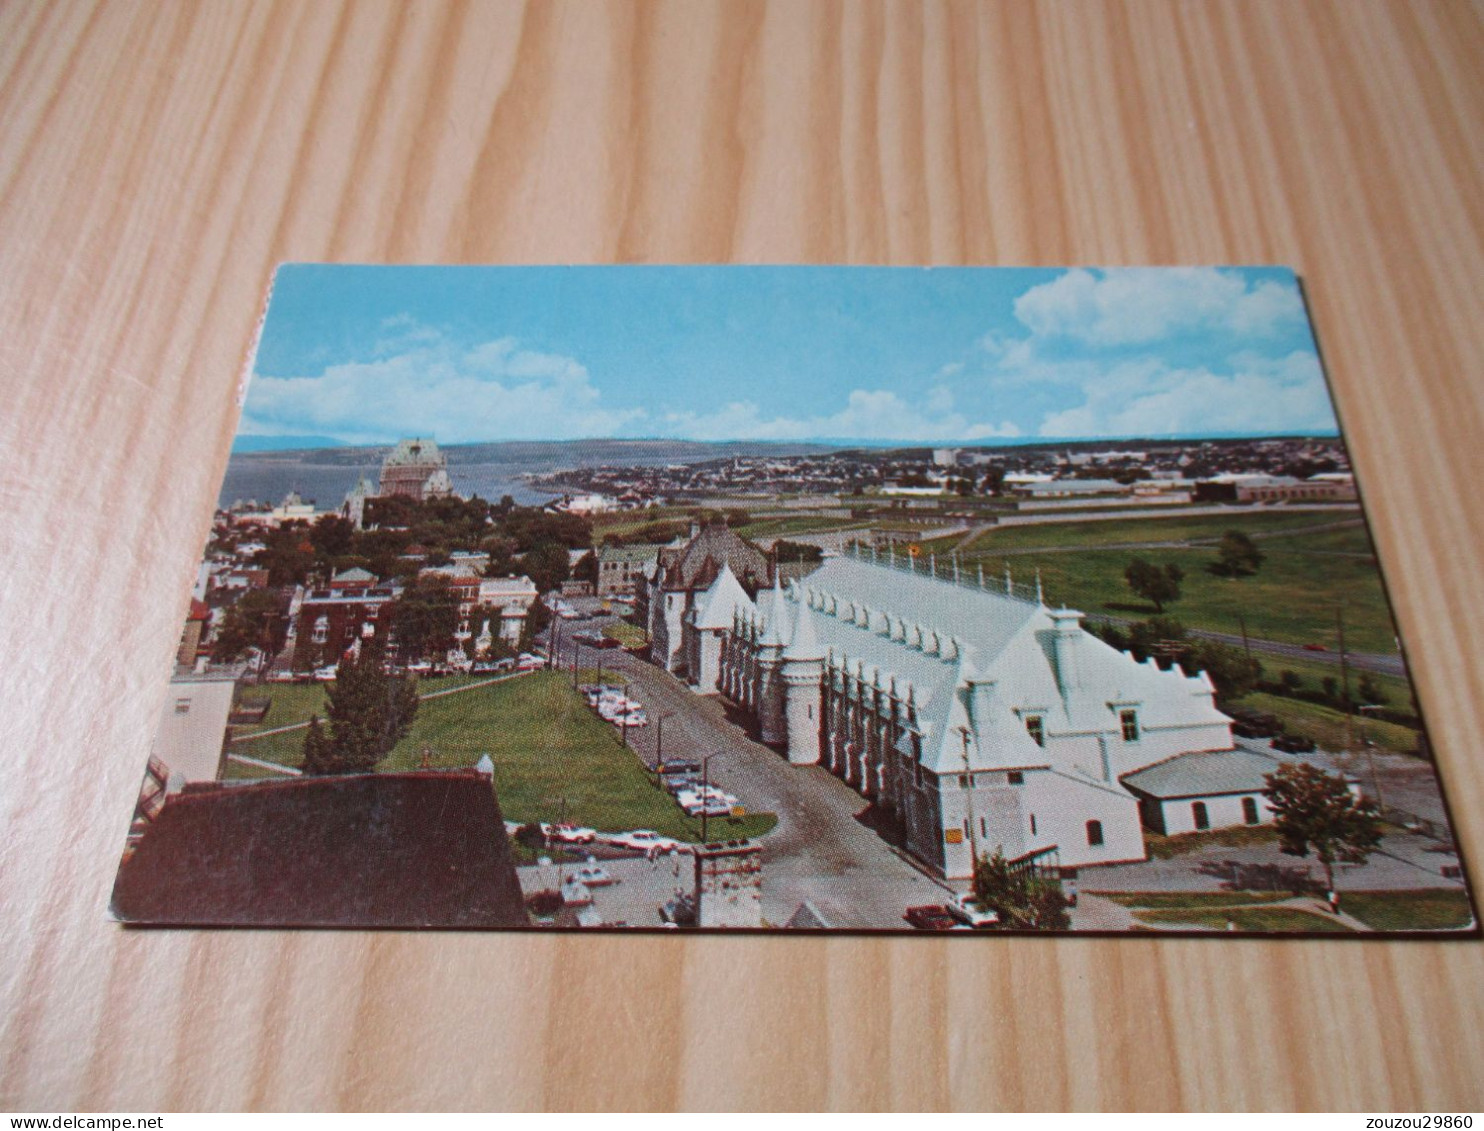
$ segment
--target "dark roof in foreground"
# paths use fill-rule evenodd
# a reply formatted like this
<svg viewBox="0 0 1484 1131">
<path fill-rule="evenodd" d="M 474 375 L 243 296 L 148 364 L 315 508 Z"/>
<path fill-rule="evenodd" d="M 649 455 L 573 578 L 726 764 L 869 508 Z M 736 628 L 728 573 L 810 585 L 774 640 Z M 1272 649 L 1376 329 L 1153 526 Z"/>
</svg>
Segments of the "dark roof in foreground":
<svg viewBox="0 0 1484 1131">
<path fill-rule="evenodd" d="M 1264 775 L 1277 772 L 1282 764 L 1276 759 L 1241 749 L 1182 754 L 1126 775 L 1120 779 L 1123 785 L 1142 794 L 1159 799 L 1262 792 L 1266 787 Z"/>
<path fill-rule="evenodd" d="M 216 785 L 180 793 L 169 800 L 120 870 L 113 897 L 112 912 L 124 922 L 157 925 L 308 926 L 490 928 L 528 926 L 499 806 L 489 778 L 472 771 L 312 777 L 250 785 Z"/>
</svg>

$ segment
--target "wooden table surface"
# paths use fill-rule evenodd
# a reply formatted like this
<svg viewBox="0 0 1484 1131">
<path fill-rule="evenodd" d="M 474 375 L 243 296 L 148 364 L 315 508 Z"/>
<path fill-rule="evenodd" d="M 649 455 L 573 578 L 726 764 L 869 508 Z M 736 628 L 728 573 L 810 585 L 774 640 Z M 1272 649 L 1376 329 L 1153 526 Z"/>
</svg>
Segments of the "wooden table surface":
<svg viewBox="0 0 1484 1131">
<path fill-rule="evenodd" d="M 1484 353 L 1484 12 L 1461 0 L 1202 3 L 417 3 L 11 3 L 0 9 L 0 657 L 0 1108 L 53 1111 L 275 1108 L 702 1107 L 1297 1108 L 1452 1111 L 1484 1108 L 1484 947 L 1474 943 L 589 937 L 120 930 L 103 912 L 237 413 L 238 381 L 273 264 L 285 260 L 478 263 L 1291 264 L 1303 274 L 1468 858 L 1484 874 L 1479 639 L 1484 636 L 1484 438 L 1478 393 Z"/>
</svg>

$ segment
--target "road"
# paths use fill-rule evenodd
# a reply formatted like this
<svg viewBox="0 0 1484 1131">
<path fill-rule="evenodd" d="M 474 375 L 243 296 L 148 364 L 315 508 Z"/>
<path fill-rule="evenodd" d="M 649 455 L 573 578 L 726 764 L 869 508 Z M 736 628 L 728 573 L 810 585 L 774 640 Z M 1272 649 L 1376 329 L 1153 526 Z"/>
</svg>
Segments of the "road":
<svg viewBox="0 0 1484 1131">
<path fill-rule="evenodd" d="M 910 863 L 858 818 L 869 808 L 861 796 L 820 766 L 791 766 L 781 754 L 752 740 L 727 703 L 718 698 L 698 696 L 677 679 L 643 659 L 618 650 L 603 652 L 604 671 L 630 683 L 630 695 L 642 702 L 652 723 L 629 738 L 646 762 L 656 763 L 662 715 L 664 758 L 710 759 L 709 779 L 734 795 L 751 811 L 775 812 L 779 825 L 761 841 L 764 849 L 763 914 L 768 923 L 782 926 L 807 899 L 833 927 L 857 929 L 902 929 L 904 909 L 914 904 L 941 903 L 948 890 Z"/>
<path fill-rule="evenodd" d="M 1186 628 L 1187 635 L 1219 642 L 1241 648 L 1245 647 L 1267 655 L 1338 665 L 1342 659 L 1340 653 L 1331 651 L 1312 651 L 1299 645 L 1253 637 L 1244 638 L 1240 635 L 1192 628 Z M 1360 653 L 1347 651 L 1344 655 L 1345 662 L 1351 669 L 1406 678 L 1407 673 L 1403 657 L 1398 653 Z M 1140 623 L 1136 618 L 1116 617 L 1104 614 L 1086 614 L 1086 621 L 1116 624 L 1124 626 Z"/>
</svg>

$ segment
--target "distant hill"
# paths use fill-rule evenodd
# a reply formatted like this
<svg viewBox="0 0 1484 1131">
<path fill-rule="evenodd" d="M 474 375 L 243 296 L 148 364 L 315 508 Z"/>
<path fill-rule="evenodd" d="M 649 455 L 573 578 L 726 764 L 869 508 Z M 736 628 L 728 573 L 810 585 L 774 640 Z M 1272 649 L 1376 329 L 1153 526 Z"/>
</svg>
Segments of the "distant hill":
<svg viewBox="0 0 1484 1131">
<path fill-rule="evenodd" d="M 622 466 L 696 462 L 741 457 L 814 455 L 836 450 L 836 445 L 811 443 L 739 442 L 702 442 L 667 440 L 600 439 L 575 441 L 518 441 L 440 445 L 451 467 L 466 465 L 524 465 L 534 472 L 566 467 Z M 292 443 L 298 440 L 316 441 L 311 437 L 239 437 L 233 448 L 234 454 L 253 455 L 265 461 L 305 462 L 321 466 L 376 466 L 393 445 L 355 446 L 318 442 Z"/>
</svg>

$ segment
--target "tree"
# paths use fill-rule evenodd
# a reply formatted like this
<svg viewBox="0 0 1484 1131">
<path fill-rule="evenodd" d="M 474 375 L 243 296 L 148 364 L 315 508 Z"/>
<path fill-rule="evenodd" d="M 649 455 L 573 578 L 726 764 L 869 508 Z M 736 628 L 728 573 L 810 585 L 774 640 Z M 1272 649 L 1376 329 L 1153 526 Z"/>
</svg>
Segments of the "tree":
<svg viewBox="0 0 1484 1131">
<path fill-rule="evenodd" d="M 459 601 L 445 577 L 434 576 L 427 579 L 413 581 L 390 606 L 391 625 L 396 635 L 399 651 L 405 662 L 418 660 L 429 655 L 442 656 L 452 647 L 458 623 Z"/>
<path fill-rule="evenodd" d="M 569 561 L 566 546 L 553 542 L 545 542 L 529 551 L 520 561 L 520 568 L 536 585 L 538 592 L 545 593 L 558 588 L 569 575 Z"/>
<path fill-rule="evenodd" d="M 1357 686 L 1357 694 L 1361 702 L 1370 705 L 1380 705 L 1386 703 L 1386 696 L 1375 676 L 1369 671 L 1362 671 Z"/>
<path fill-rule="evenodd" d="M 1194 643 L 1180 660 L 1182 667 L 1188 672 L 1204 671 L 1214 685 L 1219 697 L 1225 700 L 1238 699 L 1254 690 L 1263 673 L 1261 663 L 1237 648 L 1218 641 L 1201 640 Z"/>
<path fill-rule="evenodd" d="M 281 611 L 280 599 L 275 592 L 266 590 L 250 590 L 226 611 L 220 631 L 212 647 L 212 659 L 217 662 L 229 662 L 239 659 L 251 648 L 259 648 L 271 654 L 282 648 L 286 632 L 286 620 Z"/>
<path fill-rule="evenodd" d="M 372 772 L 377 764 L 407 733 L 417 713 L 418 699 L 415 680 L 391 676 L 384 671 L 385 651 L 379 637 L 363 641 L 358 658 L 343 657 L 327 696 L 328 736 L 324 733 L 317 718 L 312 718 L 304 746 L 304 771 L 310 774 L 355 774 Z"/>
<path fill-rule="evenodd" d="M 1335 894 L 1334 863 L 1362 864 L 1381 841 L 1381 823 L 1375 804 L 1368 799 L 1357 800 L 1345 779 L 1311 765 L 1290 763 L 1265 778 L 1267 786 L 1264 793 L 1272 807 L 1282 853 L 1303 858 L 1312 853 L 1324 868 L 1326 891 Z M 1334 908 L 1338 908 L 1338 895 L 1332 895 Z"/>
<path fill-rule="evenodd" d="M 592 551 L 588 551 L 577 562 L 572 571 L 572 577 L 578 581 L 590 583 L 596 586 L 599 578 L 599 564 L 595 555 Z"/>
<path fill-rule="evenodd" d="M 1177 602 L 1181 594 L 1180 585 L 1184 578 L 1184 571 L 1177 564 L 1169 563 L 1161 567 L 1142 559 L 1133 559 L 1125 569 L 1125 580 L 1134 594 L 1154 604 L 1157 614 L 1163 614 L 1165 604 Z"/>
<path fill-rule="evenodd" d="M 1217 549 L 1218 560 L 1215 564 L 1215 572 L 1230 577 L 1249 575 L 1257 573 L 1264 559 L 1264 555 L 1253 540 L 1246 534 L 1238 530 L 1229 530 L 1223 534 Z"/>
<path fill-rule="evenodd" d="M 992 856 L 979 856 L 975 863 L 973 882 L 974 899 L 983 909 L 996 911 L 1002 927 L 1026 930 L 1068 930 L 1071 924 L 1065 897 L 1058 882 L 1043 877 L 1028 869 L 1013 870 L 998 848 Z"/>
<path fill-rule="evenodd" d="M 823 561 L 823 551 L 819 546 L 780 539 L 774 544 L 773 551 L 776 560 L 781 563 L 818 563 Z"/>
</svg>

